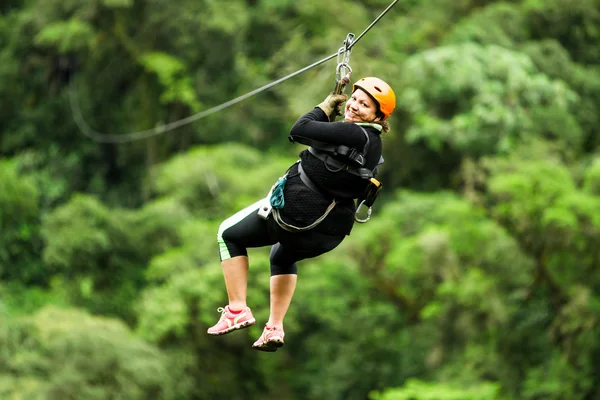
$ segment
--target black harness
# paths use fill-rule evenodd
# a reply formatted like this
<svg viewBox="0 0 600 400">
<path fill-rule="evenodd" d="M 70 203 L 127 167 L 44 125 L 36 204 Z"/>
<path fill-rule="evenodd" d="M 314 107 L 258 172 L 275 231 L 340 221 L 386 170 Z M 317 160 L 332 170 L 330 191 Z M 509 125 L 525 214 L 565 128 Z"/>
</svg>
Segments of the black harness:
<svg viewBox="0 0 600 400">
<path fill-rule="evenodd" d="M 309 146 L 308 151 L 314 156 L 323 161 L 326 169 L 332 172 L 338 172 L 343 171 L 359 177 L 368 181 L 367 187 L 364 194 L 358 200 L 358 206 L 355 211 L 355 220 L 358 222 L 367 222 L 370 218 L 371 212 L 371 208 L 382 188 L 381 182 L 374 178 L 378 171 L 378 166 L 382 164 L 384 160 L 382 156 L 373 170 L 366 167 L 366 157 L 370 144 L 370 139 L 366 130 L 359 125 L 365 137 L 366 141 L 362 151 L 343 145 L 334 145 L 303 137 L 289 138 L 291 142 L 297 142 Z M 298 171 L 301 179 L 304 184 L 311 189 L 326 198 L 331 197 L 326 195 L 314 184 L 303 170 L 299 161 L 298 164 Z M 366 216 L 362 217 L 358 216 L 363 205 L 367 207 Z M 332 207 L 331 206 L 322 218 L 326 217 Z M 335 206 L 335 198 L 332 205 Z"/>
<path fill-rule="evenodd" d="M 366 155 L 368 151 L 370 143 L 370 139 L 368 134 L 365 129 L 359 126 L 365 136 L 366 141 L 362 151 L 343 145 L 334 145 L 303 137 L 289 138 L 291 142 L 297 142 L 309 146 L 308 151 L 314 156 L 324 162 L 326 168 L 331 172 L 338 172 L 343 171 L 360 177 L 364 179 L 369 180 L 377 174 L 378 170 L 377 166 L 385 162 L 381 156 L 377 165 L 373 170 L 366 168 Z"/>
</svg>

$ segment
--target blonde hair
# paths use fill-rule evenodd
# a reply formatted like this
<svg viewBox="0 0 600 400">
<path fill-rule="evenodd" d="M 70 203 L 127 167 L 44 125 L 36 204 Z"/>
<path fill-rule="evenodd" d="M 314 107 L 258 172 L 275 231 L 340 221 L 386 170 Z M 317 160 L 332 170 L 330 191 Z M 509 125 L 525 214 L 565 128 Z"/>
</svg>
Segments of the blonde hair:
<svg viewBox="0 0 600 400">
<path fill-rule="evenodd" d="M 383 133 L 387 133 L 390 131 L 390 127 L 387 121 L 383 120 L 385 121 L 376 121 L 374 122 L 382 127 L 382 131 Z"/>
</svg>

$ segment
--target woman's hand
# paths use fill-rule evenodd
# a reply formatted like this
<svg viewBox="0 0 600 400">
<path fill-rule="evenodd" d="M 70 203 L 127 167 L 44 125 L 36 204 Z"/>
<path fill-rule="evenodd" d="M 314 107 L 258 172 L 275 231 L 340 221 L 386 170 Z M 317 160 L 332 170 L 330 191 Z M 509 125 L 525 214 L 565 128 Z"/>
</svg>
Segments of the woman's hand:
<svg viewBox="0 0 600 400">
<path fill-rule="evenodd" d="M 321 108 L 325 113 L 331 121 L 334 115 L 342 115 L 341 108 L 340 109 L 341 104 L 347 101 L 348 97 L 346 94 L 335 94 L 331 93 L 322 103 L 316 106 Z"/>
</svg>

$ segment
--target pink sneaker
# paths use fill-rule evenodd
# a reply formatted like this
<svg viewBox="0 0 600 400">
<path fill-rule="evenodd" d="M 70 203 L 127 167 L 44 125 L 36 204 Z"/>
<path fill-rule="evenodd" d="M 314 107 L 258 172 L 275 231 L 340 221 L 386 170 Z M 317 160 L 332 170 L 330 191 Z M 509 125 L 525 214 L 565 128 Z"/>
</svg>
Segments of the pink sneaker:
<svg viewBox="0 0 600 400">
<path fill-rule="evenodd" d="M 273 327 L 269 328 L 266 325 L 260 338 L 251 346 L 255 349 L 261 351 L 274 352 L 280 347 L 284 345 L 284 332 L 282 328 Z"/>
<path fill-rule="evenodd" d="M 214 336 L 221 335 L 231 332 L 231 331 L 248 327 L 254 324 L 255 320 L 249 307 L 244 308 L 240 313 L 235 314 L 230 311 L 229 306 L 224 307 L 220 307 L 216 310 L 222 313 L 221 317 L 216 325 L 208 329 L 207 333 Z"/>
</svg>

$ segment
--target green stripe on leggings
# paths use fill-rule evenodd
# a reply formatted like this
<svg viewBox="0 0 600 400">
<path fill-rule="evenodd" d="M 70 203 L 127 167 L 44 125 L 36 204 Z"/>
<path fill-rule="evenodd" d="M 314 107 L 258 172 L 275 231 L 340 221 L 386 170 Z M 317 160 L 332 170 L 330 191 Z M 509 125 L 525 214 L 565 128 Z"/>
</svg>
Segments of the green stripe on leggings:
<svg viewBox="0 0 600 400">
<path fill-rule="evenodd" d="M 259 205 L 264 200 L 262 199 L 240 211 L 223 221 L 218 230 L 217 239 L 219 247 L 221 259 L 222 261 L 231 258 L 229 251 L 222 237 L 223 232 L 227 229 L 235 225 L 245 218 L 253 212 L 258 212 Z"/>
</svg>

